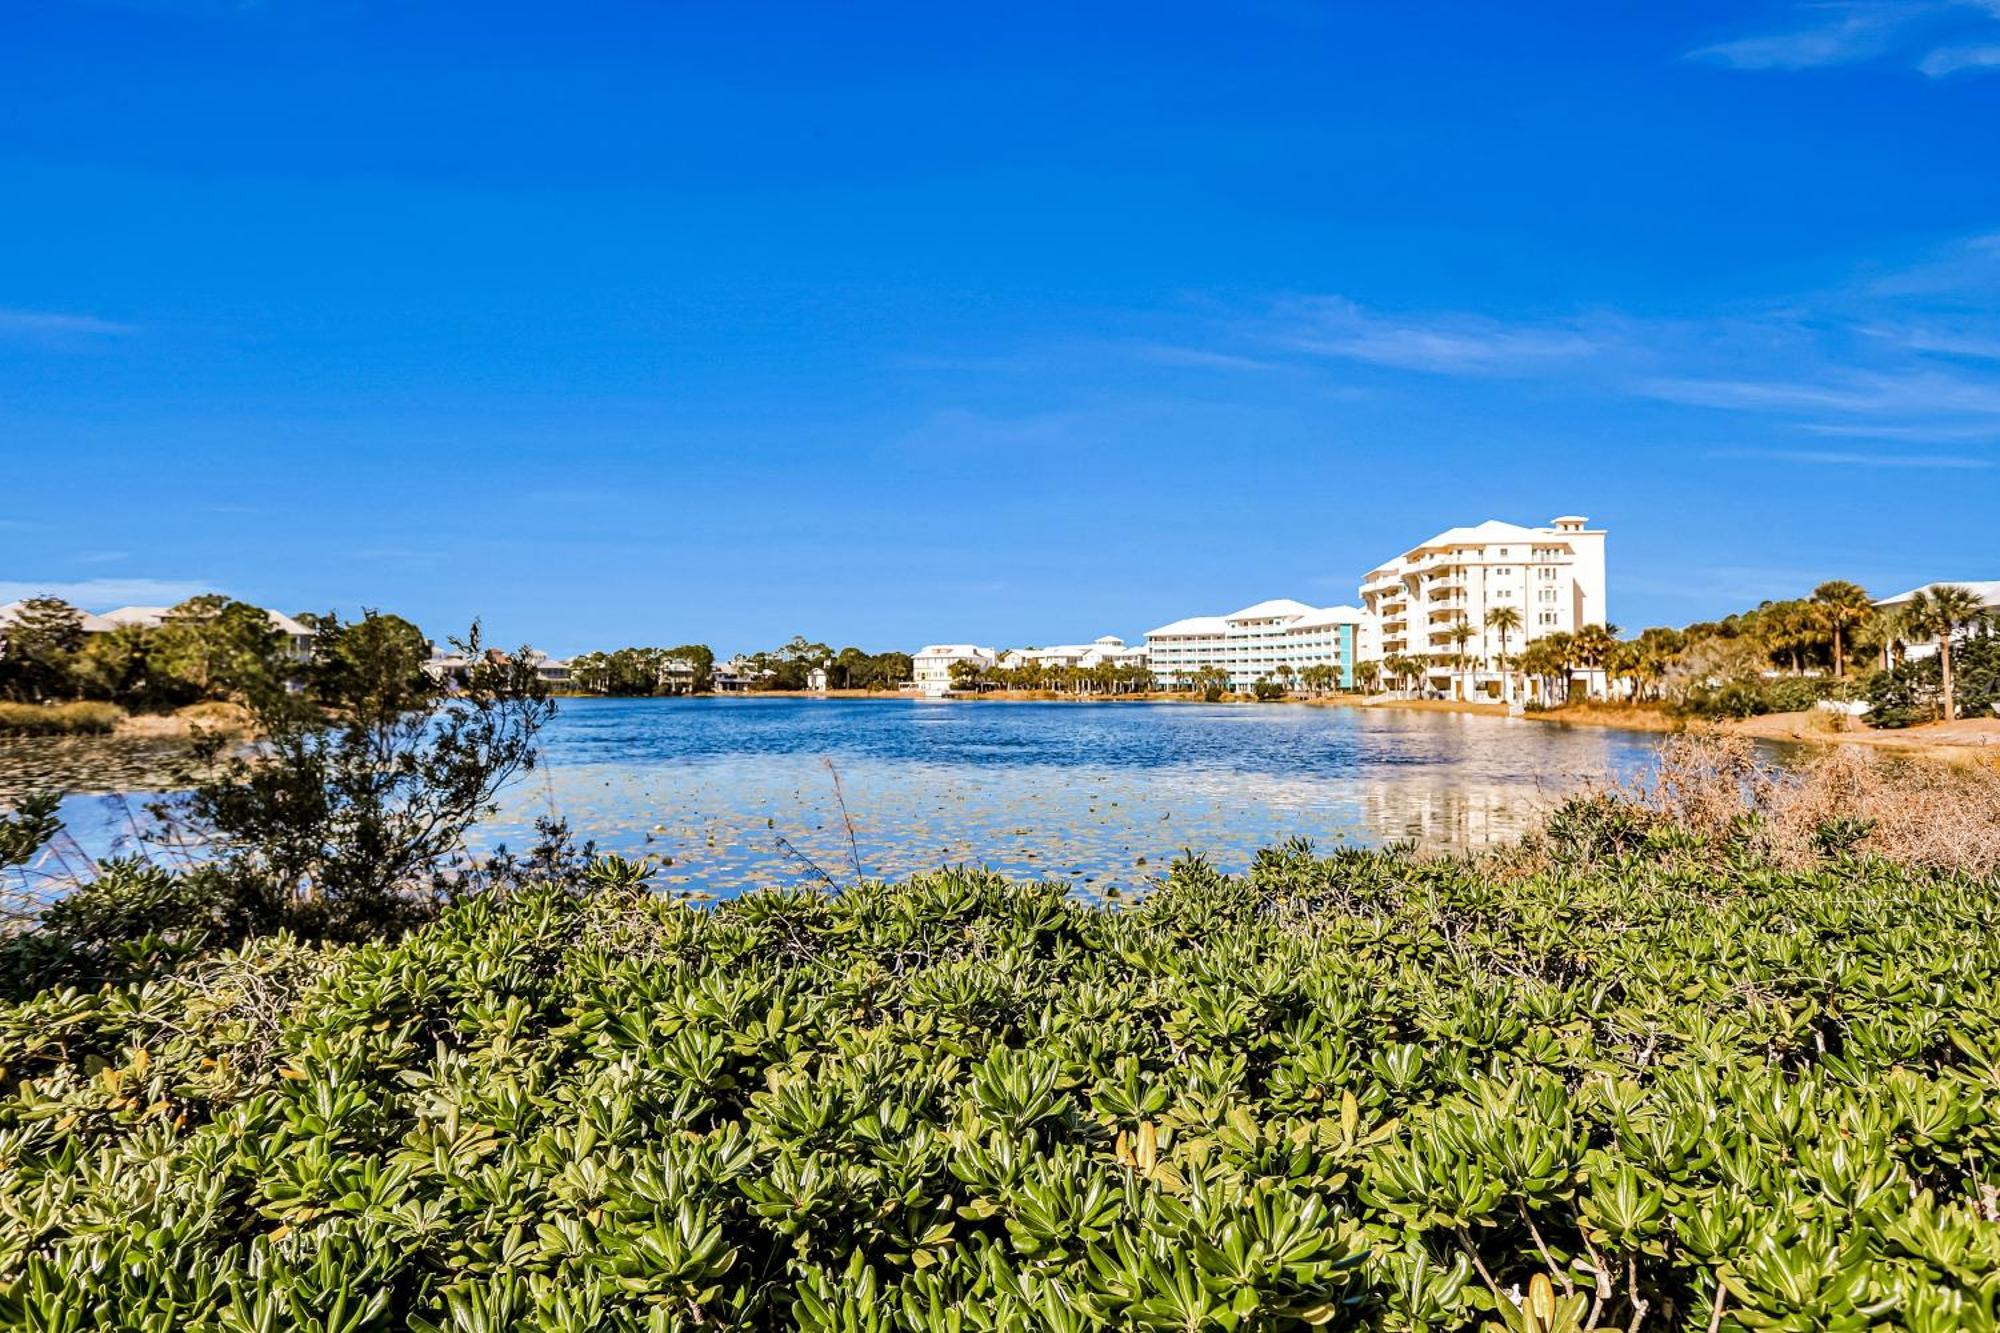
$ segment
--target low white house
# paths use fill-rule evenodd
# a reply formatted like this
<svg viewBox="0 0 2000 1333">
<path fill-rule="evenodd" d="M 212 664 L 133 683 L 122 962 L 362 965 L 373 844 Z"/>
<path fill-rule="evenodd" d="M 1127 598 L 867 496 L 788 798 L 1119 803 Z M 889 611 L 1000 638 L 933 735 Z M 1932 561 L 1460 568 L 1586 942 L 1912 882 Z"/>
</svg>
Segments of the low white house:
<svg viewBox="0 0 2000 1333">
<path fill-rule="evenodd" d="M 958 662 L 971 662 L 983 669 L 993 667 L 999 659 L 992 649 L 969 644 L 934 644 L 923 647 L 912 659 L 914 684 L 921 693 L 934 697 L 943 695 L 953 688 L 952 669 Z"/>
<path fill-rule="evenodd" d="M 1963 587 L 1978 597 L 1996 620 L 2000 620 L 2000 580 L 1940 580 L 1874 603 L 1879 610 L 1892 614 L 1901 611 L 1920 593 L 1946 586 Z M 1923 640 L 1896 640 L 1884 646 L 1885 659 L 1897 651 L 1905 658 L 1921 658 L 1936 654 L 1938 645 L 1935 639 Z"/>
<path fill-rule="evenodd" d="M 106 629 L 130 626 L 153 628 L 167 622 L 175 608 L 159 606 L 126 606 L 86 619 L 86 632 L 92 631 L 91 620 L 101 621 Z M 284 638 L 288 654 L 297 661 L 310 660 L 314 632 L 292 617 L 273 610 L 265 610 L 270 623 Z"/>
<path fill-rule="evenodd" d="M 1011 668 L 1033 664 L 1053 668 L 1072 668 L 1089 669 L 1103 664 L 1120 665 L 1145 664 L 1148 650 L 1142 645 L 1128 645 L 1120 638 L 1106 634 L 1087 644 L 1052 645 L 1040 648 L 1011 649 L 1000 658 L 1000 665 Z"/>
</svg>

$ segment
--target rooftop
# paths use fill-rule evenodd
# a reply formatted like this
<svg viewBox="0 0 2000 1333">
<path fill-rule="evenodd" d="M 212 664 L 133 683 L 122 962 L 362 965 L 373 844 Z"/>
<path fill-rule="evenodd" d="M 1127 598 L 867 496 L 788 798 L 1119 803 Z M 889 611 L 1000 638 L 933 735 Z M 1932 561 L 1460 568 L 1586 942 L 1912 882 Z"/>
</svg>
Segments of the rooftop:
<svg viewBox="0 0 2000 1333">
<path fill-rule="evenodd" d="M 1295 618 L 1313 613 L 1316 609 L 1304 603 L 1289 599 L 1278 598 L 1264 601 L 1229 614 L 1225 619 L 1231 621 L 1289 618 Z"/>
<path fill-rule="evenodd" d="M 1547 540 L 1555 535 L 1548 531 L 1532 529 L 1498 520 L 1489 519 L 1476 525 L 1453 527 L 1412 548 L 1411 554 L 1421 551 L 1469 546 L 1479 546 L 1502 541 L 1529 543 Z"/>
<path fill-rule="evenodd" d="M 1876 606 L 1891 606 L 1907 603 L 1919 593 L 1943 586 L 1963 587 L 1979 597 L 1986 606 L 2000 608 L 2000 580 L 1939 580 L 1876 602 Z"/>
<path fill-rule="evenodd" d="M 82 628 L 87 633 L 96 633 L 107 632 L 117 627 L 115 623 L 101 616 L 86 612 L 80 612 Z M 12 623 L 21 613 L 25 606 L 25 599 L 0 605 L 0 627 Z"/>
<path fill-rule="evenodd" d="M 1148 637 L 1172 635 L 1221 634 L 1228 628 L 1228 622 L 1221 616 L 1196 616 L 1182 619 L 1146 632 Z"/>
</svg>

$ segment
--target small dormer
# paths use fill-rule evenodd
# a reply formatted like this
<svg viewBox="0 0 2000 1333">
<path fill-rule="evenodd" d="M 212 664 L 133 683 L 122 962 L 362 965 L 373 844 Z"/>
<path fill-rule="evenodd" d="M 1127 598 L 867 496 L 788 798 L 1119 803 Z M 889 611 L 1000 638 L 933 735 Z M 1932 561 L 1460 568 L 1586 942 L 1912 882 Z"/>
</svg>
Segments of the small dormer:
<svg viewBox="0 0 2000 1333">
<path fill-rule="evenodd" d="M 1555 531 L 1565 533 L 1580 533 L 1586 530 L 1587 520 L 1584 516 L 1560 516 L 1552 520 L 1551 526 Z"/>
</svg>

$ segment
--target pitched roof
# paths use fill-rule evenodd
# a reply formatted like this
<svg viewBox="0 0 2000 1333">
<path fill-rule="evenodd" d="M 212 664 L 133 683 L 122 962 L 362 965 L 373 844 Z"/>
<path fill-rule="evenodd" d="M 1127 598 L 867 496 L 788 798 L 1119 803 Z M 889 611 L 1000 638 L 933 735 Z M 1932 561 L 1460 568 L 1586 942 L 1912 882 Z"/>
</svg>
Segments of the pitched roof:
<svg viewBox="0 0 2000 1333">
<path fill-rule="evenodd" d="M 175 608 L 167 606 L 125 606 L 107 612 L 100 618 L 111 627 L 124 626 L 157 627 L 166 621 Z M 313 631 L 292 617 L 280 612 L 266 609 L 265 613 L 273 628 L 288 636 L 312 638 Z"/>
<path fill-rule="evenodd" d="M 1240 620 L 1296 617 L 1312 613 L 1316 609 L 1306 604 L 1290 599 L 1279 598 L 1264 601 L 1229 614 L 1224 619 L 1234 621 Z"/>
<path fill-rule="evenodd" d="M 110 623 L 120 626 L 155 627 L 162 623 L 172 608 L 163 606 L 124 606 L 104 613 L 103 618 Z"/>
<path fill-rule="evenodd" d="M 1481 545 L 1501 541 L 1535 542 L 1552 540 L 1561 545 L 1560 534 L 1532 529 L 1498 520 L 1489 519 L 1473 526 L 1460 526 L 1447 529 L 1425 542 L 1410 548 L 1411 552 L 1433 549 Z"/>
<path fill-rule="evenodd" d="M 101 633 L 116 628 L 115 624 L 100 616 L 87 612 L 79 612 L 82 630 L 86 633 Z M 25 599 L 0 605 L 0 627 L 10 623 L 18 618 L 25 607 Z"/>
<path fill-rule="evenodd" d="M 1146 632 L 1148 638 L 1167 635 L 1222 634 L 1227 628 L 1227 620 L 1218 616 L 1198 616 L 1185 618 Z"/>
<path fill-rule="evenodd" d="M 1977 596 L 1987 607 L 2000 607 L 2000 580 L 1977 581 L 1973 580 L 1940 580 L 1876 602 L 1876 606 L 1887 606 L 1907 603 L 1920 592 L 1927 592 L 1940 586 L 1956 586 L 1966 588 Z"/>
<path fill-rule="evenodd" d="M 1350 606 L 1340 605 L 1315 610 L 1295 623 L 1291 628 L 1313 628 L 1343 624 L 1358 624 L 1363 620 L 1363 613 L 1358 609 Z"/>
</svg>

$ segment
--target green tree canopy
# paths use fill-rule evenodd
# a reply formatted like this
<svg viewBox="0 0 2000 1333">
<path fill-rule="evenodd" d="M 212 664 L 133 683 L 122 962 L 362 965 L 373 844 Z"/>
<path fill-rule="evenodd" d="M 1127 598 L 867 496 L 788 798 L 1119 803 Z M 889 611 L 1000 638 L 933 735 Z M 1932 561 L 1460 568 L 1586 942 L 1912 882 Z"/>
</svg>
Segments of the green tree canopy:
<svg viewBox="0 0 2000 1333">
<path fill-rule="evenodd" d="M 73 693 L 75 660 L 85 644 L 82 615 L 74 606 L 55 596 L 37 596 L 21 602 L 6 621 L 0 621 L 0 691 L 15 698 L 39 701 L 53 697 L 67 697 Z"/>
</svg>

